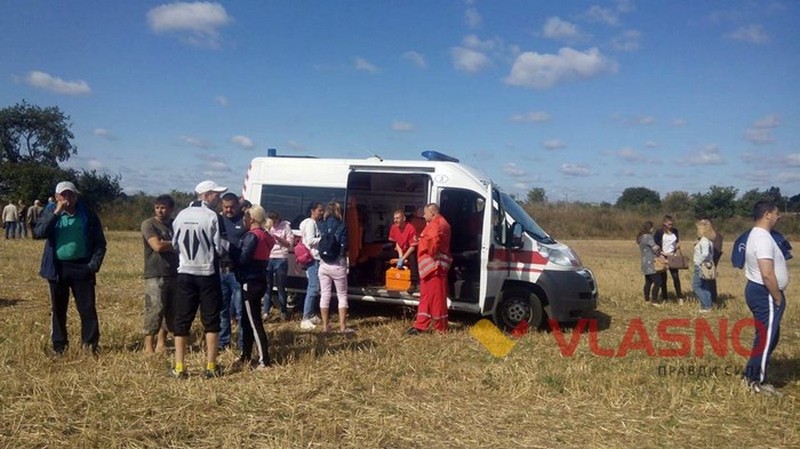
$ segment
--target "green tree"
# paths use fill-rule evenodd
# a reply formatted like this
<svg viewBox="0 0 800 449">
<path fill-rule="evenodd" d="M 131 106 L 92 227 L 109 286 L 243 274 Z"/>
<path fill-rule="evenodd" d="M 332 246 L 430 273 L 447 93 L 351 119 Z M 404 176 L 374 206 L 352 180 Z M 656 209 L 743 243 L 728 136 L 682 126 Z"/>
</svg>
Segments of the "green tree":
<svg viewBox="0 0 800 449">
<path fill-rule="evenodd" d="M 630 187 L 625 189 L 619 198 L 617 199 L 616 206 L 623 209 L 643 208 L 649 208 L 651 209 L 660 207 L 661 203 L 660 197 L 658 192 L 642 187 Z"/>
<path fill-rule="evenodd" d="M 545 189 L 540 187 L 536 187 L 531 189 L 530 189 L 527 195 L 527 202 L 533 204 L 544 203 L 548 202 Z"/>
<path fill-rule="evenodd" d="M 724 187 L 713 185 L 706 194 L 697 193 L 693 194 L 692 198 L 694 202 L 694 214 L 696 218 L 701 218 L 706 217 L 712 219 L 727 219 L 733 217 L 739 210 L 739 205 L 736 200 L 738 189 L 732 186 Z"/>
<path fill-rule="evenodd" d="M 77 149 L 71 142 L 74 136 L 70 129 L 70 117 L 65 115 L 57 106 L 42 108 L 38 106 L 29 104 L 24 101 L 10 107 L 0 109 L 0 163 L 35 163 L 52 167 L 57 167 L 59 162 L 67 161 L 71 155 L 77 154 Z"/>
<path fill-rule="evenodd" d="M 675 215 L 684 216 L 688 215 L 688 213 L 693 211 L 693 201 L 688 192 L 678 191 L 674 191 L 666 194 L 662 202 L 662 209 L 665 213 Z"/>
<path fill-rule="evenodd" d="M 108 204 L 115 200 L 125 196 L 120 185 L 121 175 L 112 176 L 105 174 L 99 174 L 94 170 L 84 170 L 79 173 L 75 173 L 76 186 L 80 192 L 81 199 L 90 207 L 96 209 L 101 209 L 103 205 Z"/>
</svg>

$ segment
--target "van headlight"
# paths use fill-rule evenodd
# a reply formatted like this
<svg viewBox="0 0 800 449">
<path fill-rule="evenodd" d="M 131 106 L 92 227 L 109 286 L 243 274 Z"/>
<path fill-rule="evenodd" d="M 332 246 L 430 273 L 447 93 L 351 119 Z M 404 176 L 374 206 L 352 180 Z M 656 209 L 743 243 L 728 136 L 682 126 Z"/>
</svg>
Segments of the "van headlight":
<svg viewBox="0 0 800 449">
<path fill-rule="evenodd" d="M 545 257 L 552 263 L 557 265 L 575 267 L 581 267 L 581 262 L 576 253 L 567 247 L 557 248 L 559 247 L 554 247 L 542 246 L 540 249 L 541 254 Z"/>
</svg>

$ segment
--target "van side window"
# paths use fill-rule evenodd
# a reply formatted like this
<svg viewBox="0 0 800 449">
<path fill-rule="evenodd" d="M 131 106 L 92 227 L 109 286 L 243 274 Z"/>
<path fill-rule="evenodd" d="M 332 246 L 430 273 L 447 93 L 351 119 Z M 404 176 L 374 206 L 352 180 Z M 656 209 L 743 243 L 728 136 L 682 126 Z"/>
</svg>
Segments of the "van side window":
<svg viewBox="0 0 800 449">
<path fill-rule="evenodd" d="M 443 189 L 440 196 L 440 211 L 451 226 L 452 231 L 451 242 L 451 249 L 454 253 L 461 252 L 479 250 L 481 246 L 481 238 L 483 231 L 483 218 L 485 211 L 486 201 L 484 197 L 473 191 L 458 189 Z"/>
<path fill-rule="evenodd" d="M 321 202 L 325 204 L 334 200 L 344 204 L 345 194 L 345 188 L 326 188 L 295 186 L 266 185 L 262 185 L 260 205 L 267 210 L 275 210 L 286 220 L 290 221 L 293 229 L 298 229 L 301 221 L 308 217 L 308 206 L 313 202 Z"/>
</svg>

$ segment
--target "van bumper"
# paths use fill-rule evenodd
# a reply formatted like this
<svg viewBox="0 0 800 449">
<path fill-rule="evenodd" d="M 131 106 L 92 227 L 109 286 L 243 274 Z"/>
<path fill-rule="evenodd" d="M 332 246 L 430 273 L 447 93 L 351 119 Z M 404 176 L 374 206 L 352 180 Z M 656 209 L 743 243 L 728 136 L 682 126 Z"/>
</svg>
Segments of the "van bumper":
<svg viewBox="0 0 800 449">
<path fill-rule="evenodd" d="M 549 317 L 558 321 L 572 321 L 597 309 L 598 286 L 593 274 L 587 267 L 576 271 L 557 271 L 547 270 L 543 272 L 536 283 L 543 288 L 547 296 L 548 304 L 545 309 Z"/>
</svg>

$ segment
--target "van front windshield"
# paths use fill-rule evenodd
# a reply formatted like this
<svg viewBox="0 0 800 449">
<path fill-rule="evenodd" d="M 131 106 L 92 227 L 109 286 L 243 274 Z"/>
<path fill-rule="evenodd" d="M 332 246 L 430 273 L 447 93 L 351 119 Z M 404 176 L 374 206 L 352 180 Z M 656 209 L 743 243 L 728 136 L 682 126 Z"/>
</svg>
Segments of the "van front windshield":
<svg viewBox="0 0 800 449">
<path fill-rule="evenodd" d="M 511 216 L 516 223 L 520 223 L 525 231 L 532 237 L 540 243 L 551 244 L 556 243 L 527 213 L 515 200 L 505 193 L 501 193 L 501 196 L 504 210 Z"/>
</svg>

